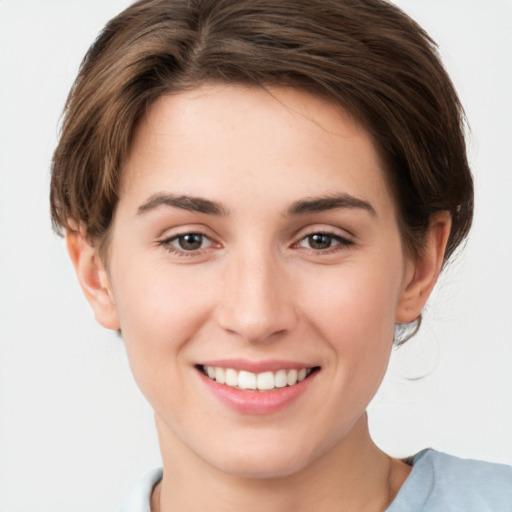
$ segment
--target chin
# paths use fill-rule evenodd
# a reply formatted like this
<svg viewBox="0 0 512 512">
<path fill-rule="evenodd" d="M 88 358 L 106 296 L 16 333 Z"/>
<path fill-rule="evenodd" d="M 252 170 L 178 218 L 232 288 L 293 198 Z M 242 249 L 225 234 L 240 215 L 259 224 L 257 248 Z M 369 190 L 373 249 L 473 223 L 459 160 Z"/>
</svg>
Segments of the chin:
<svg viewBox="0 0 512 512">
<path fill-rule="evenodd" d="M 267 479 L 284 478 L 299 472 L 307 466 L 309 461 L 305 460 L 304 453 L 300 456 L 294 457 L 284 457 L 281 455 L 277 457 L 262 457 L 257 459 L 245 457 L 235 457 L 229 460 L 223 460 L 218 467 L 218 469 L 230 475 L 241 478 L 258 479 Z"/>
<path fill-rule="evenodd" d="M 297 473 L 305 468 L 321 455 L 322 450 L 309 448 L 302 438 L 295 441 L 288 436 L 288 440 L 249 443 L 242 447 L 232 444 L 229 450 L 224 449 L 221 453 L 216 453 L 215 460 L 211 459 L 206 462 L 225 473 L 241 478 L 262 479 L 283 478 Z"/>
</svg>

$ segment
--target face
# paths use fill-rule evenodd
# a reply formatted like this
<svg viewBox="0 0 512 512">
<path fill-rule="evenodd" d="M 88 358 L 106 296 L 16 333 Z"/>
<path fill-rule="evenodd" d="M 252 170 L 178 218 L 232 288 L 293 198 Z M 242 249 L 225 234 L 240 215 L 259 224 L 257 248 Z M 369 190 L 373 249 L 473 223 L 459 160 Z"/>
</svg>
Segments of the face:
<svg viewBox="0 0 512 512">
<path fill-rule="evenodd" d="M 413 271 L 403 252 L 394 203 L 377 152 L 367 133 L 338 107 L 310 95 L 285 88 L 273 88 L 270 94 L 258 88 L 212 86 L 159 99 L 142 121 L 125 165 L 120 201 L 115 215 L 108 261 L 108 285 L 116 319 L 109 326 L 121 328 L 135 379 L 154 409 L 162 445 L 186 459 L 234 474 L 260 476 L 285 475 L 298 471 L 343 447 L 379 386 L 387 367 L 395 323 Z"/>
</svg>

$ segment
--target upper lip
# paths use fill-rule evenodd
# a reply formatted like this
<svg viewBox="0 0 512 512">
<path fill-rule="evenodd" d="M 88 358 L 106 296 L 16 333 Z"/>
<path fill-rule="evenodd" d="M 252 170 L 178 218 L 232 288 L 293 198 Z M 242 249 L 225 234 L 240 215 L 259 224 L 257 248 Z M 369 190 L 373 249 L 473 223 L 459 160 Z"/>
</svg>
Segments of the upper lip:
<svg viewBox="0 0 512 512">
<path fill-rule="evenodd" d="M 268 371 L 277 371 L 283 369 L 287 370 L 292 369 L 313 368 L 318 365 L 295 361 L 275 359 L 261 361 L 257 361 L 235 358 L 237 359 L 220 359 L 204 361 L 197 363 L 198 366 L 207 366 L 214 367 L 229 368 L 240 371 L 248 371 L 254 373 L 260 373 Z"/>
</svg>

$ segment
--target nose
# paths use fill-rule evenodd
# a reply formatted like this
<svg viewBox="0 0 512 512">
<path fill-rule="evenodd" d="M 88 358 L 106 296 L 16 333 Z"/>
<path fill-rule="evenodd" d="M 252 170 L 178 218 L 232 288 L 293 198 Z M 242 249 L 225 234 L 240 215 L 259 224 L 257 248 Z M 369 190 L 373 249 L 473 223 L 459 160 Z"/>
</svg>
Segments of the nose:
<svg viewBox="0 0 512 512">
<path fill-rule="evenodd" d="M 298 317 L 294 304 L 293 283 L 285 268 L 272 256 L 262 254 L 247 256 L 241 255 L 229 263 L 222 285 L 221 298 L 216 311 L 218 324 L 225 330 L 250 343 L 269 343 L 291 331 L 297 323 Z"/>
</svg>

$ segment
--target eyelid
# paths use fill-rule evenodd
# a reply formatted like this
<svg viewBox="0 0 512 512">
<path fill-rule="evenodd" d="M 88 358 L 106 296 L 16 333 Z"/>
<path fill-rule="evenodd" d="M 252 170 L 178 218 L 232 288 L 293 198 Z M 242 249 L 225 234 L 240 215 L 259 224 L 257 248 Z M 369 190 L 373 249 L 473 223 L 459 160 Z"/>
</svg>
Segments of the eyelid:
<svg viewBox="0 0 512 512">
<path fill-rule="evenodd" d="M 318 223 L 316 224 L 312 224 L 297 230 L 293 238 L 294 240 L 298 241 L 315 234 L 325 234 L 354 244 L 357 236 L 347 229 L 327 224 L 322 224 Z"/>
<path fill-rule="evenodd" d="M 346 231 L 332 226 L 318 225 L 314 225 L 300 230 L 294 238 L 294 241 L 291 246 L 292 248 L 299 249 L 314 255 L 326 256 L 330 254 L 346 251 L 349 248 L 355 245 L 354 236 Z M 323 249 L 315 249 L 301 246 L 300 244 L 306 239 L 317 234 L 328 236 L 337 241 L 338 243 L 330 247 Z"/>
<path fill-rule="evenodd" d="M 207 251 L 212 248 L 219 248 L 223 245 L 216 236 L 211 234 L 211 230 L 202 225 L 198 227 L 197 225 L 186 225 L 170 229 L 164 230 L 162 234 L 156 239 L 155 244 L 172 254 L 179 257 L 197 257 L 204 254 Z M 195 250 L 191 250 L 181 249 L 173 245 L 172 242 L 187 235 L 199 235 L 205 239 L 209 240 L 210 244 L 206 247 L 202 247 Z"/>
<path fill-rule="evenodd" d="M 314 233 L 301 238 L 298 242 L 297 245 L 301 247 L 305 247 L 301 244 L 306 241 L 310 241 L 311 238 L 319 235 L 324 237 L 328 237 L 331 241 L 336 242 L 335 244 L 328 248 L 336 247 L 335 246 L 343 243 L 343 238 L 342 240 L 339 236 L 324 232 L 317 232 L 319 233 Z"/>
</svg>

